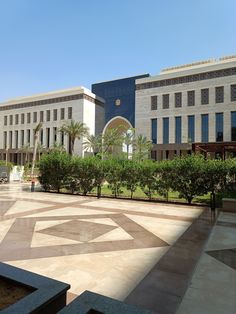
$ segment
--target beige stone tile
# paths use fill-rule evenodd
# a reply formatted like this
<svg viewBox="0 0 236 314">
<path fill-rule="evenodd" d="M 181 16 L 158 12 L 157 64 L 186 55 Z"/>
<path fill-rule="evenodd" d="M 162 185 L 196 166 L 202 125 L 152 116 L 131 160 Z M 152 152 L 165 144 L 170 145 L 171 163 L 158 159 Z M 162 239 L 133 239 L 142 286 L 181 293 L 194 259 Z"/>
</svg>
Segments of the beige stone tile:
<svg viewBox="0 0 236 314">
<path fill-rule="evenodd" d="M 9 230 L 11 226 L 15 220 L 16 219 L 9 219 L 11 220 L 1 221 L 0 224 L 0 242 L 1 242 Z"/>
</svg>

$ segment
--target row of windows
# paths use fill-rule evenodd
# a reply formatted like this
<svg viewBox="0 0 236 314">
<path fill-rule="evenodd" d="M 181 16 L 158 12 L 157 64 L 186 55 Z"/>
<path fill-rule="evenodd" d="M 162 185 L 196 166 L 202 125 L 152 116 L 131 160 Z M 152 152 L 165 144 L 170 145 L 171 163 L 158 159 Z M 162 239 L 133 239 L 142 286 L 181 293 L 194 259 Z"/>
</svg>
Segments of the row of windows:
<svg viewBox="0 0 236 314">
<path fill-rule="evenodd" d="M 26 120 L 28 124 L 30 123 L 45 122 L 45 117 L 47 122 L 51 121 L 51 111 L 52 113 L 52 119 L 53 121 L 57 121 L 59 117 L 58 113 L 59 109 L 52 109 L 54 110 L 49 110 L 37 112 L 16 114 L 15 113 L 14 120 L 13 122 L 13 115 L 5 116 L 4 117 L 4 126 L 11 125 L 15 124 L 13 125 L 24 124 Z M 60 111 L 60 120 L 64 120 L 65 118 L 65 108 L 61 108 Z M 68 107 L 67 113 L 67 117 L 68 119 L 72 119 L 72 107 Z M 46 113 L 46 117 L 45 116 Z"/>
<path fill-rule="evenodd" d="M 215 122 L 215 137 L 216 135 L 215 142 L 222 142 L 224 137 L 224 117 L 223 113 L 216 113 L 215 116 L 216 117 Z M 209 114 L 201 114 L 201 143 L 205 143 L 209 141 Z M 187 125 L 188 129 L 188 142 L 191 143 L 195 142 L 195 115 L 188 115 L 188 121 Z M 175 143 L 178 144 L 182 143 L 182 118 L 182 116 L 175 117 Z M 169 118 L 164 116 L 163 121 L 163 144 L 169 144 Z M 231 112 L 231 140 L 236 142 L 236 112 Z M 157 142 L 157 129 L 158 131 L 157 122 L 156 118 L 151 120 L 151 138 L 153 143 L 156 144 Z"/>
<path fill-rule="evenodd" d="M 17 149 L 21 147 L 25 146 L 26 142 L 29 146 L 30 145 L 32 136 L 33 136 L 33 130 L 29 129 L 26 130 L 14 131 L 4 131 L 3 136 L 3 145 L 4 149 L 9 148 L 13 148 L 13 134 L 14 136 L 14 148 Z M 65 136 L 63 132 L 58 132 L 58 131 L 57 127 L 53 127 L 53 136 L 51 140 L 50 136 L 51 138 L 51 132 L 50 128 L 42 129 L 40 131 L 39 141 L 41 145 L 46 146 L 44 147 L 49 148 L 52 140 L 53 143 L 58 143 L 58 142 L 62 145 L 64 145 L 64 138 Z M 45 136 L 46 141 L 44 141 L 44 132 L 46 132 L 46 138 Z M 19 137 L 20 135 L 20 139 L 19 141 Z"/>
<path fill-rule="evenodd" d="M 215 87 L 215 103 L 223 103 L 224 101 L 224 87 L 222 86 L 218 86 L 220 87 Z M 201 105 L 205 105 L 209 104 L 209 88 L 204 88 L 206 89 L 201 89 Z M 187 91 L 187 105 L 190 106 L 194 106 L 195 104 L 195 92 L 196 91 L 192 90 L 191 91 Z M 177 92 L 174 94 L 175 108 L 182 107 L 182 92 Z M 169 98 L 170 100 L 169 94 L 163 94 L 162 97 L 162 108 L 164 109 L 168 109 L 170 104 Z M 157 110 L 158 108 L 158 96 L 151 96 L 151 110 Z M 231 86 L 231 101 L 236 101 L 236 84 L 232 85 Z"/>
<path fill-rule="evenodd" d="M 236 67 L 232 68 L 231 68 L 213 71 L 185 76 L 168 79 L 161 80 L 150 82 L 138 84 L 136 86 L 136 90 L 146 89 L 160 87 L 179 84 L 188 83 L 204 80 L 213 79 L 221 77 L 236 75 Z"/>
</svg>

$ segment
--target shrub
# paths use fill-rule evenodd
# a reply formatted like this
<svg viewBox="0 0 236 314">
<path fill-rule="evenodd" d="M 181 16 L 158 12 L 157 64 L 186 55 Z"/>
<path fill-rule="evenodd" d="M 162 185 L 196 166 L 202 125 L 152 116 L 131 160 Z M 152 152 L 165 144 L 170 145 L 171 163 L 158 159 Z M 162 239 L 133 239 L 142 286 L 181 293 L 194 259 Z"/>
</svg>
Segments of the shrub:
<svg viewBox="0 0 236 314">
<path fill-rule="evenodd" d="M 130 195 L 131 199 L 133 198 L 133 194 L 136 190 L 139 184 L 141 169 L 140 163 L 135 162 L 128 160 L 126 160 L 123 164 L 123 173 L 122 177 L 123 183 L 127 190 L 130 191 Z"/>
<path fill-rule="evenodd" d="M 157 179 L 157 164 L 150 160 L 147 160 L 140 163 L 140 186 L 142 190 L 147 196 L 150 201 L 152 197 L 152 196 L 156 189 Z"/>
<path fill-rule="evenodd" d="M 122 174 L 123 176 L 123 163 L 124 161 L 116 159 L 109 159 L 104 161 L 104 171 L 105 179 L 108 183 L 108 187 L 111 191 L 112 193 L 115 197 L 119 196 L 122 192 L 121 188 L 124 184 Z"/>
</svg>

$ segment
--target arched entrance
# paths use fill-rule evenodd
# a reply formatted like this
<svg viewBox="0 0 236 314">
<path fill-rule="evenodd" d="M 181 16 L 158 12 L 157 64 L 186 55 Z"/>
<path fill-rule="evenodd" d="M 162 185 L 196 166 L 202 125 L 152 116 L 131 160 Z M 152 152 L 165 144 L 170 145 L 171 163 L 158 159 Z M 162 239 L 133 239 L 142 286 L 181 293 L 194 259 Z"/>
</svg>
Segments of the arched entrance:
<svg viewBox="0 0 236 314">
<path fill-rule="evenodd" d="M 103 130 L 103 136 L 105 136 L 106 132 L 111 129 L 116 129 L 118 134 L 122 134 L 126 132 L 128 130 L 133 128 L 132 124 L 126 118 L 119 116 L 117 116 L 108 121 Z M 118 148 L 117 146 L 114 152 L 113 150 L 113 153 L 118 154 L 124 151 L 124 145 L 121 144 Z"/>
</svg>

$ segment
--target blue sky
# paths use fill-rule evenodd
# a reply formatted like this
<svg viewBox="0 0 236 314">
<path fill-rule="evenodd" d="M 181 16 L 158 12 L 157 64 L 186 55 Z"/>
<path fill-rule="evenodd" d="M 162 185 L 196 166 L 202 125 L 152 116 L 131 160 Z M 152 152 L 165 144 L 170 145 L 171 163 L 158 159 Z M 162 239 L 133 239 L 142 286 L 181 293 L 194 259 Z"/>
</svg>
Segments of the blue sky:
<svg viewBox="0 0 236 314">
<path fill-rule="evenodd" d="M 156 74 L 163 68 L 180 64 L 227 55 L 236 54 L 236 20 L 235 16 L 236 8 L 236 0 L 165 0 L 34 0 L 1 0 L 0 8 L 0 101 L 20 96 L 83 85 L 90 88 L 91 84 L 96 82 L 145 73 Z"/>
</svg>

